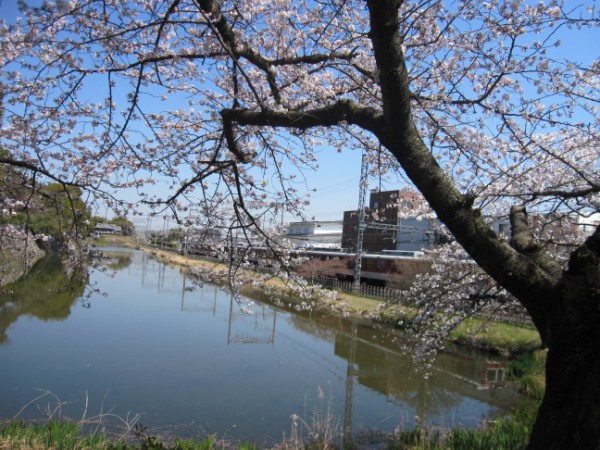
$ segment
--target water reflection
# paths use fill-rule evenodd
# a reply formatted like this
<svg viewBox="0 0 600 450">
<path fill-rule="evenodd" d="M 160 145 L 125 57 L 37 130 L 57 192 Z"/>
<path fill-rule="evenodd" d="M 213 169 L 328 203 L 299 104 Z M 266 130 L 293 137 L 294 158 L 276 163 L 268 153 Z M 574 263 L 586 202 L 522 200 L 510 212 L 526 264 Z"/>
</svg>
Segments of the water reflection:
<svg viewBox="0 0 600 450">
<path fill-rule="evenodd" d="M 286 311 L 292 314 L 288 320 L 295 328 L 321 340 L 334 342 L 334 354 L 347 362 L 344 386 L 343 429 L 345 437 L 349 437 L 354 429 L 352 422 L 354 391 L 355 382 L 385 396 L 387 402 L 403 408 L 410 406 L 416 411 L 410 426 L 426 423 L 431 425 L 448 426 L 444 421 L 449 412 L 461 407 L 465 398 L 495 407 L 499 411 L 508 411 L 520 398 L 514 391 L 502 389 L 505 384 L 505 362 L 498 360 L 490 360 L 491 355 L 485 355 L 474 350 L 462 349 L 450 345 L 446 351 L 440 354 L 431 374 L 426 375 L 414 366 L 411 356 L 403 353 L 400 349 L 397 341 L 403 338 L 400 331 L 365 324 L 359 325 L 358 321 L 325 315 L 296 311 L 290 306 Z M 258 327 L 259 317 L 264 330 L 272 323 L 272 340 L 256 337 L 247 337 L 241 342 L 252 343 L 274 342 L 276 334 L 276 311 L 271 315 L 265 314 L 265 306 L 261 305 L 260 313 L 254 316 Z M 235 311 L 230 305 L 230 328 Z M 469 417 L 466 426 L 473 426 L 473 417 Z M 460 419 L 451 425 L 465 425 Z M 239 342 L 228 339 L 228 343 Z M 259 296 L 259 300 L 268 301 Z"/>
<path fill-rule="evenodd" d="M 132 261 L 132 255 L 130 252 L 116 251 L 100 251 L 95 253 L 96 262 L 95 266 L 104 268 L 115 271 L 121 270 L 127 268 L 131 265 Z"/>
<path fill-rule="evenodd" d="M 254 325 L 251 330 L 244 332 L 235 332 L 235 321 L 236 317 L 241 318 L 245 318 L 250 315 L 247 311 L 238 311 L 238 303 L 234 301 L 233 296 L 230 299 L 229 315 L 227 344 L 243 343 L 244 344 L 275 344 L 277 311 L 267 307 L 266 305 L 258 305 L 250 316 L 254 318 Z"/>
<path fill-rule="evenodd" d="M 7 331 L 9 327 L 23 315 L 33 316 L 45 321 L 52 320 L 63 320 L 69 316 L 72 306 L 78 298 L 83 295 L 87 282 L 87 278 L 83 276 L 81 269 L 68 273 L 60 259 L 55 255 L 49 255 L 37 262 L 28 275 L 15 282 L 0 288 L 0 345 L 6 344 L 8 340 Z"/>
<path fill-rule="evenodd" d="M 93 398 L 115 397 L 114 413 L 125 417 L 130 411 L 144 413 L 144 426 L 176 428 L 178 435 L 198 435 L 200 431 L 258 442 L 277 441 L 290 426 L 289 415 L 298 414 L 308 421 L 321 408 L 319 396 L 310 393 L 325 391 L 331 400 L 331 413 L 346 436 L 364 429 L 394 430 L 398 425 L 410 429 L 418 422 L 447 426 L 462 423 L 474 427 L 486 414 L 505 413 L 522 401 L 516 393 L 486 383 L 486 376 L 502 377 L 501 361 L 490 361 L 478 353 L 454 350 L 443 353 L 428 380 L 414 369 L 410 356 L 402 353 L 395 341 L 402 337 L 398 333 L 319 313 L 299 313 L 257 301 L 252 315 L 245 314 L 238 304 L 217 286 L 207 284 L 194 291 L 181 270 L 160 263 L 150 255 L 137 251 L 113 253 L 104 250 L 102 262 L 92 274 L 92 283 L 108 295 L 91 298 L 92 309 L 75 309 L 65 324 L 49 329 L 42 324 L 19 320 L 8 333 L 15 343 L 0 348 L 0 399 L 0 417 L 11 416 L 32 398 L 31 387 L 49 388 L 64 400 L 80 399 L 88 393 Z M 116 267 L 116 277 L 107 276 Z M 75 402 L 72 415 L 78 415 Z"/>
<path fill-rule="evenodd" d="M 333 319 L 329 316 L 315 317 L 310 321 L 303 320 L 301 316 L 295 315 L 292 320 L 301 329 L 316 336 L 334 341 L 334 354 L 347 361 L 344 400 L 344 431 L 346 435 L 352 430 L 353 404 L 353 392 L 355 382 L 373 391 L 383 394 L 388 403 L 395 404 L 402 408 L 409 406 L 415 411 L 413 425 L 424 423 L 443 426 L 448 413 L 460 407 L 466 398 L 493 406 L 501 410 L 509 410 L 518 396 L 512 391 L 503 389 L 505 372 L 503 361 L 490 361 L 481 353 L 452 347 L 440 355 L 431 375 L 426 376 L 415 368 L 411 356 L 401 352 L 398 346 L 399 333 L 393 330 L 358 325 L 356 321 Z M 453 424 L 462 424 L 460 420 Z"/>
</svg>

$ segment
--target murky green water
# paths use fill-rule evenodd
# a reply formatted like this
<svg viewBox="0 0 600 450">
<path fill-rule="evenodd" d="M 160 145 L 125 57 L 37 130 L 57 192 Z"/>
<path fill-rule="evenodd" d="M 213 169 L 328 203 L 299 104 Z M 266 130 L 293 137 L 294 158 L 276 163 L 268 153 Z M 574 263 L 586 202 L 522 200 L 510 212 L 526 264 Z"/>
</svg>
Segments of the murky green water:
<svg viewBox="0 0 600 450">
<path fill-rule="evenodd" d="M 292 312 L 257 302 L 253 315 L 244 314 L 228 294 L 211 284 L 192 292 L 179 269 L 165 266 L 143 252 L 122 250 L 112 255 L 108 271 L 94 270 L 87 285 L 68 284 L 57 261 L 48 261 L 23 285 L 17 285 L 0 297 L 0 417 L 40 418 L 49 413 L 76 418 L 106 414 L 105 423 L 117 416 L 127 420 L 139 413 L 141 423 L 156 434 L 173 433 L 186 437 L 214 433 L 221 437 L 260 443 L 274 443 L 291 434 L 291 416 L 296 413 L 311 428 L 329 417 L 339 431 L 350 426 L 355 434 L 367 430 L 393 431 L 397 427 L 411 429 L 417 421 L 444 426 L 475 426 L 489 414 L 506 413 L 524 400 L 511 390 L 495 387 L 490 383 L 504 374 L 484 356 L 474 353 L 447 352 L 441 356 L 429 380 L 414 371 L 409 357 L 400 352 L 389 331 L 359 327 L 346 320 Z"/>
</svg>

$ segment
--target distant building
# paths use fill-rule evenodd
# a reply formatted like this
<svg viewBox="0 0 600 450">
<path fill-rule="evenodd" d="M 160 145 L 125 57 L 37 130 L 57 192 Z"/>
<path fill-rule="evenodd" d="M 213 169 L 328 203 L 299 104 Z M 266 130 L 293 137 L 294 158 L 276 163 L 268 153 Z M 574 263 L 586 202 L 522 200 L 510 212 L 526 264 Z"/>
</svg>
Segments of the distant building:
<svg viewBox="0 0 600 450">
<path fill-rule="evenodd" d="M 398 220 L 398 229 L 396 235 L 395 251 L 421 251 L 429 248 L 438 243 L 440 237 L 433 224 L 432 219 L 419 219 L 416 217 L 410 217 L 406 218 L 402 218 Z"/>
<path fill-rule="evenodd" d="M 221 231 L 217 228 L 192 228 L 188 228 L 187 235 L 190 240 L 211 240 L 216 241 L 221 240 L 222 236 Z"/>
<path fill-rule="evenodd" d="M 303 221 L 301 222 L 291 222 L 288 227 L 287 239 L 296 247 L 311 248 L 341 248 L 343 221 Z"/>
<path fill-rule="evenodd" d="M 556 214 L 546 215 L 534 214 L 528 216 L 529 224 L 535 234 L 540 236 L 542 240 L 547 240 L 554 243 L 567 242 L 571 240 L 575 237 L 581 238 L 585 238 L 591 235 L 600 224 L 600 214 L 596 213 L 585 216 L 577 214 L 567 215 Z M 511 224 L 508 218 L 494 220 L 491 224 L 492 229 L 501 236 L 508 239 L 511 235 Z"/>
<path fill-rule="evenodd" d="M 600 224 L 600 213 L 596 213 L 586 216 L 578 215 L 576 220 L 577 230 L 579 236 L 586 237 L 591 235 L 596 229 Z"/>
<path fill-rule="evenodd" d="M 99 223 L 95 225 L 94 229 L 94 233 L 101 235 L 111 234 L 113 235 L 118 234 L 122 234 L 122 230 L 121 226 L 116 225 L 112 224 L 103 223 Z"/>
<path fill-rule="evenodd" d="M 363 233 L 363 251 L 367 252 L 376 253 L 386 250 L 413 251 L 420 251 L 433 245 L 437 237 L 430 220 L 418 220 L 417 217 L 427 204 L 420 193 L 400 190 L 395 191 L 371 192 L 365 219 L 367 226 Z M 342 247 L 349 250 L 355 250 L 357 244 L 359 213 L 355 211 L 344 211 L 342 241 Z M 376 225 L 380 224 L 389 225 L 388 229 L 379 229 L 368 224 Z"/>
</svg>

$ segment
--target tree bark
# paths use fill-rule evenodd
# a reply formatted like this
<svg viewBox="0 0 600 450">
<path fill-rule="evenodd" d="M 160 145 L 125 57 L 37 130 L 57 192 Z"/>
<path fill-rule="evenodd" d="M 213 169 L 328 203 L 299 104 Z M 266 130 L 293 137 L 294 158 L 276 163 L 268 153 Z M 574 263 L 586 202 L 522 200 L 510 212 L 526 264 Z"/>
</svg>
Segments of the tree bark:
<svg viewBox="0 0 600 450">
<path fill-rule="evenodd" d="M 551 315 L 551 327 L 546 373 L 546 391 L 530 440 L 529 449 L 600 449 L 600 245 L 600 226 L 593 235 L 571 255 L 569 267 L 556 289 L 561 293 L 561 299 L 553 308 Z"/>
<path fill-rule="evenodd" d="M 562 328 L 564 336 L 559 340 L 554 340 L 549 348 L 546 370 L 546 390 L 529 442 L 529 449 L 600 449 L 600 358 L 600 339 L 597 322 L 593 323 L 587 320 L 579 324 L 556 320 L 556 326 Z"/>
</svg>

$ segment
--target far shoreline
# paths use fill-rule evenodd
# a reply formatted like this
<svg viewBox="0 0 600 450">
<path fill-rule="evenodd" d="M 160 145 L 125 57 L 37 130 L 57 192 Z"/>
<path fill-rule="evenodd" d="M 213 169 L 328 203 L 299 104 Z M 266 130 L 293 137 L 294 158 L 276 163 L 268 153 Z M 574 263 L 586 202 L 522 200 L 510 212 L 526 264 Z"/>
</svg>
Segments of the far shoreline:
<svg viewBox="0 0 600 450">
<path fill-rule="evenodd" d="M 542 348 L 540 336 L 535 328 L 487 320 L 470 319 L 459 326 L 449 337 L 449 341 L 454 344 L 508 357 L 512 357 L 533 352 Z M 362 322 L 393 327 L 401 320 L 410 320 L 410 310 L 399 305 L 392 305 L 382 308 L 383 302 L 379 300 L 338 292 L 334 301 L 317 297 L 313 305 L 322 313 L 354 318 Z M 156 248 L 137 242 L 135 238 L 128 236 L 104 235 L 93 242 L 93 246 L 103 247 L 113 246 L 138 249 L 153 254 L 162 262 L 191 270 L 218 272 L 227 268 L 225 263 L 187 257 L 174 251 Z M 285 297 L 285 302 L 299 304 L 304 300 L 295 295 L 283 281 L 276 277 L 266 282 L 271 294 L 275 292 L 279 296 Z M 265 296 L 263 291 L 244 286 L 240 293 L 250 297 L 258 295 Z M 315 293 L 328 292 L 324 289 L 316 287 Z"/>
</svg>

